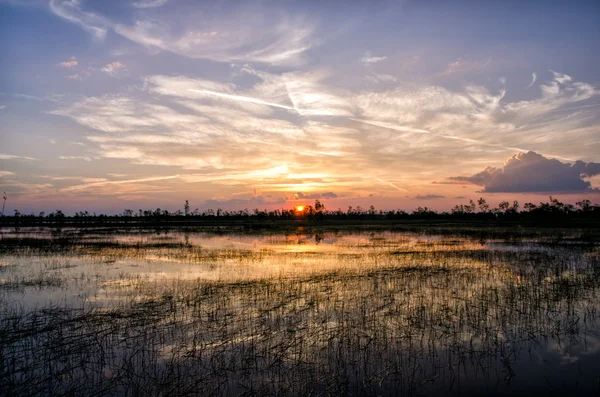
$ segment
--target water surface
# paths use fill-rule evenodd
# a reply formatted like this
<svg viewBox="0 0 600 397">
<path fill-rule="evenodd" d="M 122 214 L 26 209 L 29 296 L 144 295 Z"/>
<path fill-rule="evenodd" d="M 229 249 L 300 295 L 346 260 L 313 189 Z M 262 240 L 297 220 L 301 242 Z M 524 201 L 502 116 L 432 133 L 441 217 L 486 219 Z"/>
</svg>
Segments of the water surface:
<svg viewBox="0 0 600 397">
<path fill-rule="evenodd" d="M 155 231 L 3 230 L 0 269 L 1 342 L 3 369 L 0 387 L 16 394 L 77 394 L 126 395 L 144 392 L 153 394 L 368 395 L 459 395 L 531 392 L 551 394 L 597 394 L 600 371 L 600 328 L 598 324 L 600 249 L 588 231 L 571 230 L 556 232 L 530 230 L 525 232 L 436 231 L 328 230 L 301 228 L 289 233 L 219 233 L 204 231 Z"/>
</svg>

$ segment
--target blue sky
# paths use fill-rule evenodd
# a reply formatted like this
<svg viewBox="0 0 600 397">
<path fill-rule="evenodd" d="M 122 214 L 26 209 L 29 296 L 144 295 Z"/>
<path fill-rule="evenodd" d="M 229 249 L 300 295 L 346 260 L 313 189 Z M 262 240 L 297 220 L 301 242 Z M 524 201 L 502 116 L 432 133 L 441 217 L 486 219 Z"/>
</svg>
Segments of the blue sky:
<svg viewBox="0 0 600 397">
<path fill-rule="evenodd" d="M 506 198 L 539 201 L 551 194 L 573 201 L 583 197 L 596 198 L 600 180 L 596 171 L 600 150 L 600 37 L 599 2 L 519 1 L 420 1 L 355 2 L 233 1 L 198 2 L 169 0 L 102 1 L 80 0 L 0 0 L 0 188 L 9 194 L 8 207 L 27 212 L 56 209 L 117 212 L 125 208 L 179 208 L 186 198 L 196 207 L 250 208 L 281 207 L 323 198 L 330 208 L 373 204 L 380 208 L 414 208 L 419 205 L 442 209 L 485 194 L 492 203 Z"/>
</svg>

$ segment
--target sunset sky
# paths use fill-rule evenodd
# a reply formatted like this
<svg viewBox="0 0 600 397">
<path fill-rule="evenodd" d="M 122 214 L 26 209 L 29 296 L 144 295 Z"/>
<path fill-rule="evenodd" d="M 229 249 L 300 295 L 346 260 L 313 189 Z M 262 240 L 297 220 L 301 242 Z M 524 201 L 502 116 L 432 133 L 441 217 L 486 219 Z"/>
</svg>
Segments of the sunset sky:
<svg viewBox="0 0 600 397">
<path fill-rule="evenodd" d="M 569 203 L 584 198 L 600 202 L 600 1 L 339 1 L 0 0 L 0 189 L 8 194 L 7 213 L 50 211 L 59 208 L 68 213 L 81 210 L 112 213 L 128 208 L 181 209 L 186 198 L 192 208 L 278 208 L 323 201 L 329 210 L 356 206 L 411 210 L 422 205 L 442 211 L 482 196 L 495 205 L 502 200 L 547 201 L 549 194 Z"/>
</svg>

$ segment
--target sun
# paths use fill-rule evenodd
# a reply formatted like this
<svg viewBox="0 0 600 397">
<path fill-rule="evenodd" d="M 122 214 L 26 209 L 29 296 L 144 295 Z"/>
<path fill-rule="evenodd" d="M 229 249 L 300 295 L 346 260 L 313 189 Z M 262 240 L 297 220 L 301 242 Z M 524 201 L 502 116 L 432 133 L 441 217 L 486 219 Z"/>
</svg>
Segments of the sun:
<svg viewBox="0 0 600 397">
<path fill-rule="evenodd" d="M 296 206 L 296 211 L 299 212 L 303 212 L 304 208 L 304 206 L 300 205 L 298 206 Z"/>
</svg>

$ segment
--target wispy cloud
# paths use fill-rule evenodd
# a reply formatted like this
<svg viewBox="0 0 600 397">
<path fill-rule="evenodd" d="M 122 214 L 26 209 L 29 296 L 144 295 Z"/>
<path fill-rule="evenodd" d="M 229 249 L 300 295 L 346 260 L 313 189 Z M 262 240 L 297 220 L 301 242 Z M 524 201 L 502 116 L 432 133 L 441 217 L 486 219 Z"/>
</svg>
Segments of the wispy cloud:
<svg viewBox="0 0 600 397">
<path fill-rule="evenodd" d="M 26 94 L 17 93 L 12 95 L 14 96 L 12 97 L 18 98 L 31 100 L 40 101 L 44 101 L 48 99 L 37 96 L 30 95 Z"/>
<path fill-rule="evenodd" d="M 331 192 L 315 193 L 311 193 L 297 192 L 294 196 L 293 198 L 297 200 L 311 200 L 318 199 L 339 198 L 338 194 Z"/>
<path fill-rule="evenodd" d="M 131 4 L 136 8 L 151 8 L 160 7 L 164 5 L 169 1 L 167 0 L 146 0 L 142 1 L 136 1 Z"/>
<path fill-rule="evenodd" d="M 542 153 L 560 152 L 560 146 L 544 146 L 526 138 L 539 136 L 537 130 L 522 124 L 519 111 L 529 111 L 543 119 L 548 118 L 548 110 L 560 103 L 578 102 L 586 88 L 573 81 L 563 80 L 554 101 L 545 93 L 531 100 L 517 104 L 506 99 L 505 91 L 491 92 L 481 86 L 468 85 L 461 90 L 451 90 L 436 86 L 393 87 L 385 90 L 350 92 L 331 85 L 326 72 L 272 74 L 249 68 L 244 78 L 218 81 L 160 75 L 145 77 L 143 89 L 123 95 L 110 95 L 84 98 L 48 113 L 69 117 L 88 129 L 88 153 L 101 161 L 120 159 L 138 165 L 179 167 L 178 183 L 190 184 L 201 183 L 206 187 L 231 194 L 257 187 L 267 194 L 284 194 L 288 197 L 297 192 L 324 193 L 336 186 L 336 194 L 345 197 L 370 194 L 377 183 L 401 192 L 422 191 L 423 184 L 448 176 L 448 170 L 467 166 L 475 169 L 485 162 L 506 156 L 506 152 L 536 150 Z M 144 186 L 136 189 L 163 189 L 152 182 L 143 182 Z M 109 194 L 109 184 L 89 187 Z M 405 176 L 400 184 L 397 178 L 399 171 Z M 547 101 L 548 107 L 539 107 L 539 101 Z M 518 134 L 520 128 L 529 135 Z M 565 126 L 558 121 L 556 129 Z M 447 197 L 456 195 L 441 191 Z"/>
<path fill-rule="evenodd" d="M 534 71 L 532 74 L 532 79 L 531 81 L 526 88 L 528 89 L 532 87 L 535 83 L 537 79 L 537 75 Z"/>
<path fill-rule="evenodd" d="M 60 61 L 59 66 L 66 68 L 70 68 L 74 67 L 78 65 L 78 62 L 74 60 L 72 61 L 67 61 L 61 62 Z"/>
<path fill-rule="evenodd" d="M 92 12 L 84 11 L 81 9 L 79 0 L 50 0 L 49 6 L 53 13 L 69 21 L 78 25 L 83 29 L 87 31 L 97 38 L 102 39 L 106 36 L 107 28 L 111 23 L 105 18 Z"/>
<path fill-rule="evenodd" d="M 0 153 L 0 160 L 36 160 L 36 159 L 31 157 L 25 156 L 21 156 L 8 154 Z"/>
<path fill-rule="evenodd" d="M 448 64 L 446 70 L 438 74 L 438 76 L 444 76 L 456 74 L 472 73 L 476 73 L 481 72 L 485 70 L 491 65 L 492 61 L 490 58 L 482 60 L 478 59 L 471 60 L 467 60 L 460 58 L 455 61 Z"/>
<path fill-rule="evenodd" d="M 278 7 L 272 7 L 267 10 L 242 3 L 238 7 L 227 6 L 205 7 L 189 13 L 189 8 L 185 9 L 186 14 L 174 12 L 161 20 L 153 19 L 136 19 L 134 24 L 119 23 L 97 13 L 84 10 L 79 0 L 50 0 L 50 8 L 53 13 L 81 27 L 100 39 L 104 38 L 109 29 L 131 41 L 151 49 L 172 52 L 186 57 L 209 59 L 222 62 L 238 61 L 290 65 L 302 63 L 302 54 L 320 43 L 312 38 L 315 29 L 313 21 L 299 16 L 297 12 L 293 16 Z M 145 9 L 169 5 L 163 0 L 134 1 L 133 7 Z"/>
<path fill-rule="evenodd" d="M 116 62 L 111 62 L 101 69 L 101 71 L 110 75 L 111 76 L 115 76 L 117 75 L 119 71 L 127 71 L 126 66 L 122 63 L 118 61 L 114 61 Z"/>
<path fill-rule="evenodd" d="M 407 192 L 407 190 L 399 187 L 394 184 L 394 183 L 383 180 L 379 178 L 375 178 L 376 181 L 380 182 L 389 186 L 390 186 L 395 189 L 403 192 Z"/>
<path fill-rule="evenodd" d="M 92 161 L 92 158 L 87 156 L 58 156 L 59 159 L 64 160 L 77 160 Z"/>
<path fill-rule="evenodd" d="M 385 56 L 376 57 L 378 56 L 372 56 L 370 52 L 368 52 L 361 58 L 361 62 L 365 63 L 366 64 L 372 64 L 380 62 L 385 60 L 388 58 Z"/>
<path fill-rule="evenodd" d="M 204 90 L 188 89 L 190 91 L 206 95 L 219 97 L 236 101 L 245 102 L 263 105 L 284 109 L 289 110 L 297 110 L 293 107 L 264 101 L 256 98 L 247 97 L 239 95 L 235 95 L 220 93 L 212 91 Z"/>
<path fill-rule="evenodd" d="M 78 191 L 98 187 L 102 187 L 118 185 L 126 185 L 140 183 L 162 181 L 178 178 L 178 175 L 171 175 L 169 176 L 161 176 L 141 178 L 124 180 L 108 181 L 105 180 L 101 181 L 87 183 L 71 186 L 61 189 L 64 192 Z"/>
<path fill-rule="evenodd" d="M 410 198 L 418 200 L 431 200 L 442 199 L 446 197 L 444 195 L 434 194 L 424 194 L 426 195 L 407 196 L 407 198 Z"/>
</svg>

